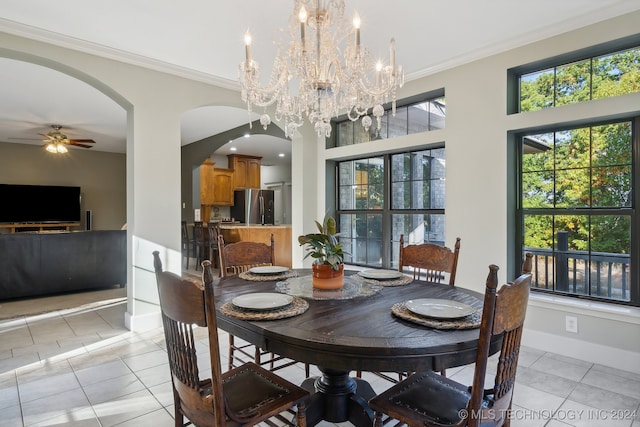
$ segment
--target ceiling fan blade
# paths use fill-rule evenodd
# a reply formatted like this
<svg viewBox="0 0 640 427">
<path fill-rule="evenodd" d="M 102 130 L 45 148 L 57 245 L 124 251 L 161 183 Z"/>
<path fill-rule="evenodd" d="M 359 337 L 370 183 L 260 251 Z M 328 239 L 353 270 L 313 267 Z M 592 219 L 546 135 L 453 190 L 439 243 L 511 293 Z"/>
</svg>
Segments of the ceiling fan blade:
<svg viewBox="0 0 640 427">
<path fill-rule="evenodd" d="M 40 138 L 24 138 L 12 137 L 7 138 L 10 140 L 21 140 L 38 141 L 42 141 L 42 139 Z"/>
<path fill-rule="evenodd" d="M 95 141 L 91 139 L 70 139 L 68 140 L 72 143 L 74 142 L 89 143 L 95 143 Z"/>
<path fill-rule="evenodd" d="M 84 148 L 91 148 L 94 146 L 79 143 L 75 142 L 72 140 L 67 144 L 70 145 L 71 145 Z"/>
</svg>

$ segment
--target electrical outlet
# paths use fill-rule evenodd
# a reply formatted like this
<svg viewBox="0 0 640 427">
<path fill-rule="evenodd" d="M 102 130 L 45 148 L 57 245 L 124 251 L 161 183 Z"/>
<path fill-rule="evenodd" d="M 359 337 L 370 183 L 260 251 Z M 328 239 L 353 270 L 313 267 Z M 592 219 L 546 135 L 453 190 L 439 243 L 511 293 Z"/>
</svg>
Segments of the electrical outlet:
<svg viewBox="0 0 640 427">
<path fill-rule="evenodd" d="M 567 332 L 578 333 L 578 321 L 577 317 L 573 316 L 566 316 L 565 319 L 565 328 Z"/>
</svg>

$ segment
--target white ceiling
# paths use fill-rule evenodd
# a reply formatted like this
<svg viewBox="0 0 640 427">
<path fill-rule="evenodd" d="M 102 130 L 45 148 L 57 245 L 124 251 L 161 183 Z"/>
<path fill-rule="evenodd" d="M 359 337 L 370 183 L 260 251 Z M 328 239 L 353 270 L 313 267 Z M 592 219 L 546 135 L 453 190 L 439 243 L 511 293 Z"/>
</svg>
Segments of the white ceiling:
<svg viewBox="0 0 640 427">
<path fill-rule="evenodd" d="M 227 87 L 237 87 L 237 68 L 244 55 L 243 36 L 249 28 L 253 37 L 252 53 L 268 76 L 276 48 L 274 41 L 282 41 L 280 30 L 285 27 L 293 6 L 293 0 L 238 0 L 232 1 L 192 0 L 185 2 L 170 0 L 119 0 L 107 2 L 93 0 L 3 0 L 0 15 L 0 31 L 44 41 L 153 68 L 212 81 Z M 639 0 L 492 0 L 488 1 L 468 0 L 447 1 L 423 0 L 380 1 L 362 0 L 345 0 L 347 17 L 357 10 L 362 19 L 362 43 L 374 57 L 387 58 L 390 37 L 396 38 L 396 61 L 404 67 L 407 81 L 425 75 L 609 18 L 640 9 Z M 58 72 L 39 66 L 0 57 L 0 141 L 41 144 L 38 133 L 48 133 L 51 124 L 60 124 L 69 138 L 90 138 L 96 141 L 93 151 L 125 152 L 126 116 L 122 109 L 92 87 Z M 247 123 L 247 110 L 221 107 L 204 107 L 184 114 L 182 122 L 182 145 L 187 144 Z M 236 141 L 237 146 L 249 146 L 250 154 L 262 155 L 267 163 L 274 164 L 283 161 L 272 155 L 282 151 L 290 154 L 290 143 L 263 136 Z M 34 142 L 11 138 L 35 138 Z"/>
</svg>

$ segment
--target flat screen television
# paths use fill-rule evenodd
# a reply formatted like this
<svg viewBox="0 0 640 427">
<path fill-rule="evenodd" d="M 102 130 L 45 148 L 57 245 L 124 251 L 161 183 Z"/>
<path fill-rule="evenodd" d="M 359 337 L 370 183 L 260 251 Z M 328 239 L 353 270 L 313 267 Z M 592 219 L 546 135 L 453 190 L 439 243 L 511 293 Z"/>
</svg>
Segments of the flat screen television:
<svg viewBox="0 0 640 427">
<path fill-rule="evenodd" d="M 32 185 L 0 184 L 0 223 L 44 223 L 67 222 L 81 222 L 81 196 L 80 187 L 66 186 Z"/>
</svg>

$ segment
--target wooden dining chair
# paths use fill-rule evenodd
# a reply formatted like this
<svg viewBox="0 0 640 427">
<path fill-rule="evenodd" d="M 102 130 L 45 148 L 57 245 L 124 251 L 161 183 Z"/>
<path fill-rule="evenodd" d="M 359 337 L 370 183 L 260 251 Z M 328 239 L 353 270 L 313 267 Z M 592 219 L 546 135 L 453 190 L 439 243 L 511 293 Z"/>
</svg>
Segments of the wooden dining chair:
<svg viewBox="0 0 640 427">
<path fill-rule="evenodd" d="M 404 235 L 401 233 L 399 245 L 399 272 L 405 272 L 405 266 L 412 270 L 414 280 L 424 280 L 435 283 L 441 283 L 445 278 L 445 274 L 449 275 L 448 284 L 454 287 L 460 247 L 460 237 L 456 238 L 456 242 L 453 251 L 446 247 L 430 243 L 404 245 Z M 388 381 L 394 383 L 401 381 L 408 376 L 408 373 L 398 373 L 395 377 L 383 372 L 371 372 L 371 373 Z M 356 371 L 356 377 L 362 378 L 362 371 Z M 444 376 L 446 375 L 446 368 L 439 373 Z"/>
<path fill-rule="evenodd" d="M 496 292 L 498 281 L 498 266 L 490 265 L 487 279 L 473 380 L 471 388 L 434 372 L 417 372 L 368 401 L 370 408 L 375 411 L 374 427 L 381 427 L 386 416 L 412 427 L 470 426 L 508 426 L 520 346 L 531 281 L 531 274 L 523 274 L 512 283 L 505 284 Z M 502 342 L 493 387 L 485 390 L 485 380 L 489 355 L 489 350 L 493 337 L 502 335 Z"/>
<path fill-rule="evenodd" d="M 203 261 L 203 284 L 197 283 L 169 272 L 163 272 L 159 252 L 153 251 L 154 265 L 173 389 L 175 426 L 193 425 L 202 426 L 253 425 L 264 421 L 269 424 L 306 427 L 305 403 L 310 393 L 271 372 L 250 362 L 222 374 L 220 359 L 214 294 L 213 277 L 210 260 Z M 198 327 L 206 328 L 209 354 L 208 359 L 197 357 L 202 335 L 195 333 Z M 286 411 L 296 412 L 293 421 L 282 413 Z M 201 378 L 200 373 L 211 370 L 211 378 Z M 208 366 L 198 366 L 199 362 L 204 365 L 206 359 Z M 185 416 L 189 422 L 185 423 Z"/>
<path fill-rule="evenodd" d="M 271 265 L 275 265 L 275 249 L 274 234 L 270 235 L 270 246 L 265 243 L 242 241 L 226 244 L 221 233 L 218 237 L 219 264 L 221 278 L 249 271 L 252 267 Z M 229 333 L 229 370 L 238 363 L 244 363 L 247 359 L 252 360 L 257 364 L 263 366 L 269 366 L 269 370 L 274 371 L 299 363 L 273 353 L 264 351 L 257 346 L 243 341 L 238 342 L 233 335 Z M 308 378 L 311 371 L 309 365 L 305 363 L 305 373 Z"/>
<path fill-rule="evenodd" d="M 182 254 L 183 258 L 186 258 L 185 269 L 189 269 L 190 258 L 191 254 L 191 249 L 193 246 L 193 242 L 189 235 L 187 221 L 182 220 L 181 223 L 181 244 Z"/>
<path fill-rule="evenodd" d="M 270 235 L 270 245 L 258 242 L 241 241 L 232 243 L 225 244 L 223 235 L 219 233 L 218 240 L 218 246 L 220 273 L 221 277 L 225 277 L 229 275 L 235 275 L 243 272 L 247 272 L 251 268 L 259 266 L 274 265 L 275 255 L 275 249 L 274 234 Z"/>
<path fill-rule="evenodd" d="M 214 268 L 219 268 L 218 238 L 220 234 L 220 228 L 219 223 L 215 222 L 208 222 L 207 227 L 206 244 L 205 244 L 208 254 L 208 259 L 211 261 Z"/>
<path fill-rule="evenodd" d="M 452 250 L 444 246 L 430 243 L 412 244 L 404 246 L 404 235 L 401 233 L 399 245 L 399 271 L 404 272 L 406 267 L 413 271 L 413 278 L 437 283 L 442 283 L 448 273 L 449 277 L 448 283 L 452 286 L 455 284 L 455 280 L 461 239 L 458 237 Z"/>
<path fill-rule="evenodd" d="M 207 241 L 207 237 L 208 231 L 206 225 L 201 221 L 194 221 L 193 234 L 193 250 L 194 256 L 196 260 L 196 271 L 201 264 L 208 256 Z"/>
<path fill-rule="evenodd" d="M 528 252 L 527 252 L 524 259 L 521 270 L 522 274 L 531 273 L 532 273 L 533 267 L 533 254 Z"/>
</svg>

